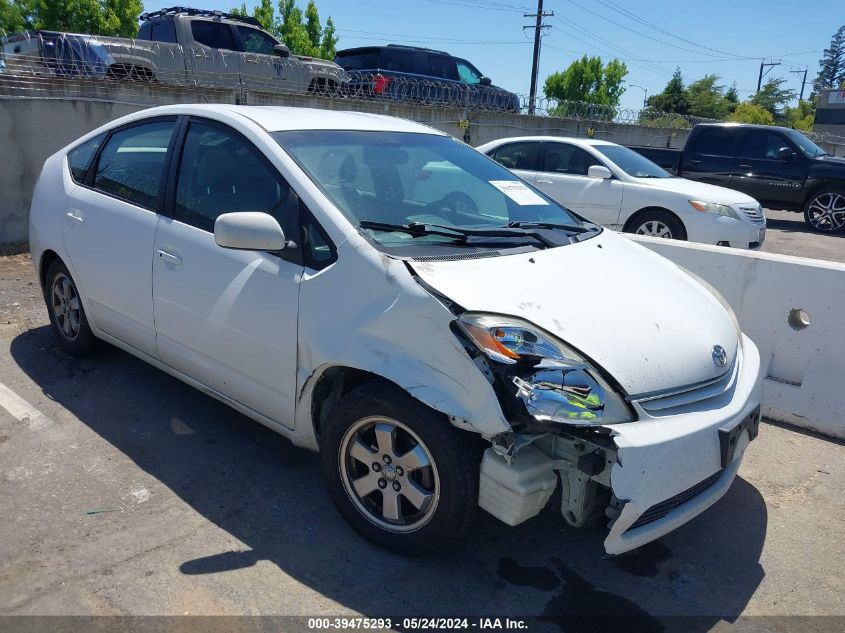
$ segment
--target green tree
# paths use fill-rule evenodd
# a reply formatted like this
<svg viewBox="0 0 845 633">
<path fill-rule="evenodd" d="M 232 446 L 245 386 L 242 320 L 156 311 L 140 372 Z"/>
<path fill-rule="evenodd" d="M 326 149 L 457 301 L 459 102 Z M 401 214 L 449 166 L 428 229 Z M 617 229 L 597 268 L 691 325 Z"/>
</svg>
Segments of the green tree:
<svg viewBox="0 0 845 633">
<path fill-rule="evenodd" d="M 734 104 L 732 108 L 733 110 L 739 102 L 739 98 L 738 91 L 736 87 L 736 82 L 733 82 L 727 90 L 724 95 L 725 99 L 730 103 Z"/>
<path fill-rule="evenodd" d="M 774 117 L 771 112 L 759 105 L 746 101 L 738 105 L 733 113 L 728 116 L 728 120 L 741 123 L 745 123 L 769 125 L 774 125 Z"/>
<path fill-rule="evenodd" d="M 321 25 L 318 11 L 314 1 L 310 0 L 304 13 L 297 5 L 296 0 L 279 0 L 278 5 L 279 16 L 277 17 L 271 0 L 261 0 L 261 3 L 253 8 L 252 16 L 258 19 L 266 30 L 283 43 L 295 54 L 332 60 L 335 56 L 338 39 L 332 17 L 327 18 L 325 26 Z M 235 15 L 248 16 L 249 12 L 245 4 L 238 8 L 232 9 L 231 13 Z"/>
<path fill-rule="evenodd" d="M 845 83 L 845 26 L 841 26 L 836 32 L 832 38 L 829 48 L 824 50 L 823 57 L 819 62 L 820 68 L 819 72 L 813 83 L 813 89 L 815 94 L 824 89 L 842 87 Z"/>
<path fill-rule="evenodd" d="M 659 112 L 675 113 L 683 115 L 689 114 L 690 107 L 687 93 L 684 86 L 680 68 L 676 68 L 676 70 L 663 91 L 648 98 L 648 102 L 649 108 Z"/>
<path fill-rule="evenodd" d="M 792 128 L 804 131 L 812 131 L 815 117 L 815 105 L 811 102 L 801 100 L 795 108 L 788 106 L 784 108 L 784 117 L 787 121 L 787 125 Z"/>
<path fill-rule="evenodd" d="M 0 30 L 9 33 L 26 29 L 39 29 L 127 37 L 134 37 L 137 33 L 139 15 L 143 8 L 141 0 L 0 0 Z"/>
<path fill-rule="evenodd" d="M 726 98 L 724 86 L 716 84 L 720 78 L 716 75 L 709 74 L 689 85 L 686 91 L 690 115 L 703 118 L 722 119 L 735 109 L 735 102 Z"/>
<path fill-rule="evenodd" d="M 585 55 L 579 60 L 574 60 L 566 70 L 549 75 L 544 84 L 544 93 L 547 98 L 569 101 L 580 101 L 613 107 L 617 106 L 624 90 L 623 81 L 628 72 L 626 65 L 617 59 L 610 60 L 607 65 L 603 64 L 600 57 L 589 57 Z"/>
<path fill-rule="evenodd" d="M 786 80 L 782 78 L 771 78 L 764 84 L 762 88 L 749 99 L 750 103 L 760 106 L 769 112 L 773 117 L 777 118 L 782 115 L 782 109 L 787 103 L 795 98 L 795 91 L 790 89 L 785 89 L 782 87 Z"/>
</svg>

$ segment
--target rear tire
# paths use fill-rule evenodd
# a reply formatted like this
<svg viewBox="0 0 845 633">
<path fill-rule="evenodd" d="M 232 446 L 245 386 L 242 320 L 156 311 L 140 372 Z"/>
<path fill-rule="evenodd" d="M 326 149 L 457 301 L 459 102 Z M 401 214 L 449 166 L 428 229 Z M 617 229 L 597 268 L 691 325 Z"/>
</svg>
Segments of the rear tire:
<svg viewBox="0 0 845 633">
<path fill-rule="evenodd" d="M 88 355 L 95 351 L 98 342 L 90 328 L 81 298 L 75 283 L 64 263 L 57 259 L 49 266 L 45 281 L 45 299 L 52 328 L 59 344 L 72 355 L 79 356 Z"/>
<path fill-rule="evenodd" d="M 344 518 L 361 536 L 382 547 L 405 554 L 417 554 L 444 547 L 458 538 L 468 528 L 477 506 L 479 463 L 466 434 L 453 427 L 441 416 L 393 385 L 378 382 L 365 385 L 344 396 L 330 415 L 321 438 L 321 462 L 324 477 L 334 504 Z"/>
<path fill-rule="evenodd" d="M 687 240 L 687 234 L 683 223 L 673 214 L 665 210 L 653 209 L 645 212 L 637 216 L 633 222 L 625 228 L 625 232 L 669 239 Z"/>
<path fill-rule="evenodd" d="M 804 210 L 804 219 L 813 231 L 821 233 L 834 233 L 845 229 L 845 191 L 827 188 L 815 192 L 808 200 Z"/>
</svg>

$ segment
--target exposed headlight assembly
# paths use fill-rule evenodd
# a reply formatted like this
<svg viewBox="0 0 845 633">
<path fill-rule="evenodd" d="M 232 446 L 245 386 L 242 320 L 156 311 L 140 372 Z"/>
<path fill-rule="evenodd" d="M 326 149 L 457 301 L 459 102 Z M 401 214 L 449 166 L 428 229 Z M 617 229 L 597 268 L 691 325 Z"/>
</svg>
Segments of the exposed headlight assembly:
<svg viewBox="0 0 845 633">
<path fill-rule="evenodd" d="M 727 205 L 695 200 L 690 200 L 689 203 L 695 210 L 702 212 L 710 213 L 739 220 L 741 218 L 734 209 Z"/>
<path fill-rule="evenodd" d="M 605 380 L 599 371 L 577 352 L 529 323 L 512 317 L 485 314 L 467 313 L 457 319 L 461 329 L 494 366 L 496 374 L 504 380 L 506 388 L 524 404 L 528 413 L 538 420 L 581 426 L 599 425 L 632 421 L 630 410 L 623 399 Z"/>
</svg>

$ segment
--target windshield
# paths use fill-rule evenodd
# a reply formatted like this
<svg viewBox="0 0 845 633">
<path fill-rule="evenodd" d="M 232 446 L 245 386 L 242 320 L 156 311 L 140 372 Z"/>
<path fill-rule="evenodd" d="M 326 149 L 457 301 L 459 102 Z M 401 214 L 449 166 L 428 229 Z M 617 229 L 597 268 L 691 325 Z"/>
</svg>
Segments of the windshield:
<svg viewBox="0 0 845 633">
<path fill-rule="evenodd" d="M 594 149 L 598 151 L 605 156 L 628 175 L 638 178 L 664 178 L 673 177 L 669 173 L 654 163 L 638 153 L 626 147 L 615 145 L 593 145 Z"/>
<path fill-rule="evenodd" d="M 785 135 L 797 145 L 806 156 L 811 157 L 817 157 L 827 155 L 825 151 L 804 135 L 794 130 L 785 130 Z"/>
<path fill-rule="evenodd" d="M 451 137 L 430 134 L 320 130 L 275 132 L 273 137 L 355 226 L 379 245 L 400 249 L 432 244 L 467 247 L 493 246 L 503 248 L 529 245 L 536 248 L 539 241 L 528 238 L 518 223 L 541 223 L 583 228 L 581 220 L 546 196 L 526 184 L 500 165 Z M 420 226 L 461 228 L 461 239 L 457 239 L 454 231 L 422 232 L 401 229 Z M 484 229 L 506 229 L 510 231 L 491 232 Z M 554 232 L 554 227 L 543 226 L 542 230 Z"/>
</svg>

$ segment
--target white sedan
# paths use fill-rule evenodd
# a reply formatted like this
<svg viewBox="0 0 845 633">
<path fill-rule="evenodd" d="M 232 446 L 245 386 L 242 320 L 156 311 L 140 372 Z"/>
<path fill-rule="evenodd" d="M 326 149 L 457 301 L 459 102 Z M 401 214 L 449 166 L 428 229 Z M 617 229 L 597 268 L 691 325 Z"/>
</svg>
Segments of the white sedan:
<svg viewBox="0 0 845 633">
<path fill-rule="evenodd" d="M 385 116 L 306 109 L 220 105 L 173 105 L 136 112 L 91 132 L 47 159 L 35 190 L 30 217 L 30 248 L 57 341 L 77 356 L 95 351 L 102 340 L 111 343 L 231 406 L 304 447 L 319 451 L 325 480 L 338 511 L 363 537 L 401 552 L 426 552 L 449 543 L 469 528 L 479 506 L 512 526 L 539 514 L 563 479 L 559 501 L 563 521 L 576 527 L 602 519 L 610 526 L 604 549 L 613 554 L 633 549 L 685 523 L 724 496 L 759 425 L 761 391 L 759 354 L 720 295 L 655 253 L 575 215 L 467 145 L 423 125 Z"/>
<path fill-rule="evenodd" d="M 765 240 L 766 221 L 759 202 L 735 190 L 675 177 L 639 154 L 627 148 L 607 141 L 543 136 L 498 139 L 477 148 L 565 206 L 593 221 L 616 230 L 658 237 L 679 239 L 715 245 L 759 249 Z"/>
</svg>

